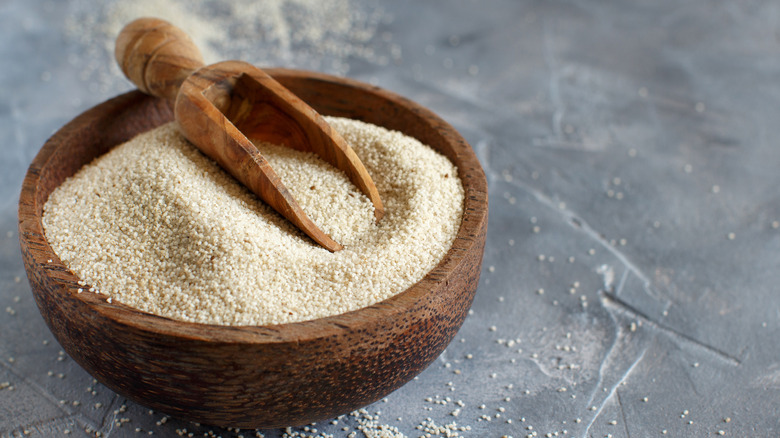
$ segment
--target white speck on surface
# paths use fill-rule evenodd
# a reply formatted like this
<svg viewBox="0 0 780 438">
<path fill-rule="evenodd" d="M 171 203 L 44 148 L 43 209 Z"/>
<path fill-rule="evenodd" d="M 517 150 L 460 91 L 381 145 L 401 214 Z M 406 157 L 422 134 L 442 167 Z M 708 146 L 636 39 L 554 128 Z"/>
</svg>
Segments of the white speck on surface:
<svg viewBox="0 0 780 438">
<path fill-rule="evenodd" d="M 597 273 L 601 275 L 603 282 L 603 286 L 605 290 L 611 290 L 613 287 L 615 279 L 615 272 L 613 267 L 609 265 L 603 264 L 597 269 Z"/>
</svg>

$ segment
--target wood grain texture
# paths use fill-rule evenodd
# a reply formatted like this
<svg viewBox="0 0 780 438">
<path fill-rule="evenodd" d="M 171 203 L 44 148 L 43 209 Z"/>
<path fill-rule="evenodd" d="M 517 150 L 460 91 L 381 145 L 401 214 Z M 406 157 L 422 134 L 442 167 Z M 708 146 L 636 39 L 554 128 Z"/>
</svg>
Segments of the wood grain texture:
<svg viewBox="0 0 780 438">
<path fill-rule="evenodd" d="M 286 70 L 268 70 L 269 74 L 323 114 L 365 120 L 412 135 L 449 157 L 456 164 L 466 192 L 464 214 L 457 238 L 441 262 L 413 287 L 387 300 L 353 312 L 305 322 L 268 326 L 230 327 L 181 322 L 144 313 L 124 305 L 107 303 L 103 295 L 77 291 L 79 279 L 62 264 L 45 239 L 41 219 L 43 205 L 54 188 L 85 164 L 131 137 L 173 119 L 169 103 L 135 92 L 122 95 L 85 112 L 52 136 L 34 159 L 24 181 L 19 203 L 19 229 L 23 258 L 35 299 L 48 326 L 69 355 L 103 384 L 126 397 L 161 412 L 207 424 L 248 428 L 264 428 L 306 424 L 343 414 L 384 397 L 424 370 L 447 347 L 465 318 L 477 288 L 486 236 L 488 199 L 485 175 L 472 149 L 455 130 L 431 112 L 397 95 L 357 82 L 319 74 Z"/>
<path fill-rule="evenodd" d="M 115 59 L 123 72 L 142 92 L 173 101 L 176 97 L 184 79 L 197 69 L 204 65 L 202 55 L 193 41 L 185 32 L 166 21 L 156 18 L 147 17 L 137 19 L 129 23 L 120 31 L 115 44 Z"/>
<path fill-rule="evenodd" d="M 278 144 L 295 145 L 301 150 L 331 149 L 322 145 L 330 138 L 310 138 L 309 133 L 316 135 L 330 128 L 313 109 L 300 122 L 293 117 L 310 106 L 304 104 L 281 108 L 278 102 L 287 99 L 299 99 L 263 72 L 249 64 L 229 60 L 198 70 L 186 79 L 182 85 L 175 104 L 175 117 L 184 136 L 239 181 L 317 243 L 331 251 L 341 250 L 342 246 L 325 233 L 308 217 L 270 165 L 248 137 Z M 371 179 L 367 171 L 339 135 L 338 137 L 355 158 L 351 166 L 342 164 L 340 168 L 355 169 L 354 164 L 358 163 L 363 174 L 353 173 L 353 179 Z M 370 186 L 380 199 L 372 181 Z M 315 116 L 322 121 L 318 125 Z"/>
</svg>

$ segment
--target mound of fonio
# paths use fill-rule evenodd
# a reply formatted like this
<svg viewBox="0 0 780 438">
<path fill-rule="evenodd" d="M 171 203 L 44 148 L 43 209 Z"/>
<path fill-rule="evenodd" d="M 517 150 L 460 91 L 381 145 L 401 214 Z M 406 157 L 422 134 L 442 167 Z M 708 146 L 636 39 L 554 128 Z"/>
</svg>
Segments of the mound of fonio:
<svg viewBox="0 0 780 438">
<path fill-rule="evenodd" d="M 263 325 L 301 321 L 339 314 L 371 305 L 407 289 L 434 268 L 451 246 L 460 225 L 464 195 L 456 169 L 448 159 L 413 138 L 373 125 L 348 119 L 332 118 L 326 119 L 351 144 L 373 178 L 386 208 L 386 216 L 376 224 L 371 203 L 343 174 L 314 155 L 275 145 L 257 144 L 309 217 L 345 248 L 333 254 L 315 244 L 181 137 L 173 123 L 140 135 L 89 164 L 55 190 L 45 205 L 43 221 L 47 238 L 59 258 L 87 285 L 117 301 L 150 313 L 186 321 L 230 325 Z"/>
</svg>

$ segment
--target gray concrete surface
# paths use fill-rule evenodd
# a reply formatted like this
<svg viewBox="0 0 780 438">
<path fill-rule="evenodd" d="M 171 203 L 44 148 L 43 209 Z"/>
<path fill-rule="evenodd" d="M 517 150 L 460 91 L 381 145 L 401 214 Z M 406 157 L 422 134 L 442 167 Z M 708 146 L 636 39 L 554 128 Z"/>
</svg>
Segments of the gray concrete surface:
<svg viewBox="0 0 780 438">
<path fill-rule="evenodd" d="M 422 435 L 421 422 L 457 423 L 466 437 L 536 436 L 617 437 L 680 436 L 780 436 L 780 268 L 780 146 L 780 3 L 769 1 L 476 1 L 472 0 L 405 2 L 351 2 L 363 34 L 341 32 L 330 51 L 307 41 L 264 41 L 253 47 L 251 38 L 220 52 L 264 65 L 316 69 L 378 84 L 431 108 L 459 129 L 476 150 L 489 177 L 491 200 L 489 234 L 482 279 L 472 313 L 446 353 L 417 379 L 367 410 L 411 438 Z M 192 435 L 254 436 L 255 432 L 216 429 L 170 419 L 127 401 L 97 383 L 61 351 L 39 315 L 27 284 L 18 246 L 16 204 L 25 169 L 50 134 L 85 109 L 131 87 L 117 72 L 105 45 L 108 36 L 94 31 L 112 12 L 117 2 L 5 0 L 0 5 L 0 346 L 0 436 L 93 436 Z M 337 437 L 356 431 L 358 420 L 350 416 L 312 427 Z M 267 437 L 280 437 L 285 431 L 261 431 Z"/>
</svg>

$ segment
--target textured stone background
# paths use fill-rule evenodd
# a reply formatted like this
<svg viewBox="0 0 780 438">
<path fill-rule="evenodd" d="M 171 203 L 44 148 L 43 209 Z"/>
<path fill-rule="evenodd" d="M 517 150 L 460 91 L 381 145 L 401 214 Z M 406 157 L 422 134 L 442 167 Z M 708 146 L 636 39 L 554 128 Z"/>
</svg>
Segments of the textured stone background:
<svg viewBox="0 0 780 438">
<path fill-rule="evenodd" d="M 250 33 L 257 11 L 237 17 L 223 10 L 225 1 L 208 2 L 219 28 L 211 28 L 205 7 L 186 9 L 205 34 L 216 38 L 207 49 L 221 58 L 240 57 L 262 65 L 316 69 L 374 83 L 425 104 L 459 129 L 476 150 L 489 177 L 491 202 L 489 235 L 483 275 L 471 317 L 443 356 L 414 381 L 367 410 L 409 436 L 420 436 L 417 426 L 428 420 L 471 427 L 461 435 L 477 437 L 562 436 L 590 437 L 709 436 L 777 436 L 780 432 L 780 348 L 777 341 L 780 325 L 780 171 L 780 3 L 769 1 L 435 1 L 330 1 L 322 4 L 293 0 L 267 2 L 263 8 L 275 8 L 287 28 L 261 23 Z M 16 204 L 25 169 L 47 137 L 79 112 L 131 87 L 112 66 L 110 21 L 123 17 L 117 2 L 5 0 L 0 9 L 0 277 L 0 435 L 61 436 L 132 436 L 177 436 L 177 432 L 234 436 L 240 433 L 172 420 L 127 401 L 98 384 L 60 350 L 37 312 L 24 275 L 16 230 Z M 337 422 L 317 425 L 317 431 L 345 437 L 359 422 L 349 415 Z M 169 0 L 166 14 L 182 14 L 181 4 Z M 297 32 L 296 26 L 310 30 L 332 29 L 328 35 Z M 228 26 L 233 40 L 218 38 Z M 283 431 L 262 431 L 268 437 L 282 436 Z"/>
</svg>

